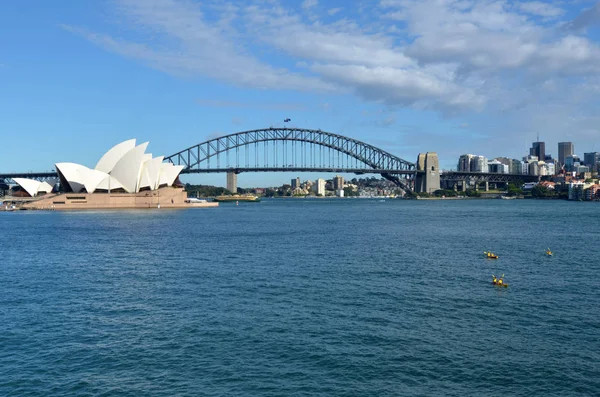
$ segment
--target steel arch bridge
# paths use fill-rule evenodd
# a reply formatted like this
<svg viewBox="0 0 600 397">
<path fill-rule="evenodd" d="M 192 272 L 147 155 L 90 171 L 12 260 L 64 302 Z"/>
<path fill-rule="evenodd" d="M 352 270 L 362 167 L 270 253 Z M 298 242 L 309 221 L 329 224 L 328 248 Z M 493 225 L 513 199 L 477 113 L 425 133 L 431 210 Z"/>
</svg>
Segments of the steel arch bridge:
<svg viewBox="0 0 600 397">
<path fill-rule="evenodd" d="M 404 190 L 412 190 L 416 173 L 415 164 L 402 159 L 372 145 L 340 135 L 318 130 L 295 128 L 270 128 L 235 133 L 212 139 L 188 148 L 164 158 L 171 163 L 184 166 L 182 173 L 265 172 L 280 172 L 284 171 L 307 172 L 321 171 L 363 174 L 368 173 L 376 173 L 393 182 Z"/>
</svg>

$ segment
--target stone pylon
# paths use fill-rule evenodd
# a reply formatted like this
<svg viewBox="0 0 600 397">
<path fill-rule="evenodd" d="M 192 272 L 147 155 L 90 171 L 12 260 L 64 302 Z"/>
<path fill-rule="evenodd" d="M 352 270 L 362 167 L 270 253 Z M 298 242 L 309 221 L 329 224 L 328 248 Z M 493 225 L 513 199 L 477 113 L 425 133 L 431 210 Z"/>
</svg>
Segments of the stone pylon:
<svg viewBox="0 0 600 397">
<path fill-rule="evenodd" d="M 437 152 L 428 152 L 426 153 L 419 153 L 417 160 L 417 170 L 418 172 L 415 181 L 415 191 L 418 193 L 422 192 L 431 193 L 440 189 L 440 183 L 439 162 Z"/>
</svg>

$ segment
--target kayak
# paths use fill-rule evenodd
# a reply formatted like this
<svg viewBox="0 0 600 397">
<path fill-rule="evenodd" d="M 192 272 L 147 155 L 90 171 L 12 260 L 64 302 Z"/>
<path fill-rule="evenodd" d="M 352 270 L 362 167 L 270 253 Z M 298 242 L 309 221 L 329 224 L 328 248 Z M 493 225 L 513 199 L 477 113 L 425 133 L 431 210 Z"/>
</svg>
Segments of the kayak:
<svg viewBox="0 0 600 397">
<path fill-rule="evenodd" d="M 492 282 L 493 285 L 500 287 L 506 287 L 504 288 L 508 287 L 508 284 L 500 284 Z"/>
<path fill-rule="evenodd" d="M 486 256 L 486 258 L 491 259 L 498 259 L 498 256 L 496 255 L 492 255 L 494 256 Z"/>
</svg>

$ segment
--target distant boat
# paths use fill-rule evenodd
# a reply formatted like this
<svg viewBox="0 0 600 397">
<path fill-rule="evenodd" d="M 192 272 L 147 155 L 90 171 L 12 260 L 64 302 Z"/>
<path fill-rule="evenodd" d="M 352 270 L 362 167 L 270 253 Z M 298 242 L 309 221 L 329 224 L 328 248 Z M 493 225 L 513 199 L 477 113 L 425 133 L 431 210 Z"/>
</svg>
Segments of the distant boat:
<svg viewBox="0 0 600 397">
<path fill-rule="evenodd" d="M 260 197 L 252 195 L 222 195 L 214 198 L 214 201 L 219 202 L 260 202 Z"/>
<path fill-rule="evenodd" d="M 501 199 L 516 199 L 516 197 L 512 196 L 500 196 Z"/>
</svg>

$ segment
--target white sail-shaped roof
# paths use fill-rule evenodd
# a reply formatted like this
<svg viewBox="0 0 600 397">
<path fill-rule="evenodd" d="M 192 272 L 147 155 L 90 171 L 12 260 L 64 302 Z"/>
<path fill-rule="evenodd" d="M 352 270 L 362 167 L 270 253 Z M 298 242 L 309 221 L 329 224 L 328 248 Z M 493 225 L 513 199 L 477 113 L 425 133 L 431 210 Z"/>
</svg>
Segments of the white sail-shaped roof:
<svg viewBox="0 0 600 397">
<path fill-rule="evenodd" d="M 181 171 L 183 170 L 184 166 L 175 166 L 171 163 L 161 163 L 161 173 L 159 179 L 159 186 L 165 185 L 170 186 L 172 185 Z"/>
<path fill-rule="evenodd" d="M 82 191 L 85 186 L 85 181 L 87 174 L 88 168 L 79 164 L 73 163 L 56 163 L 55 165 L 58 173 L 62 175 L 69 185 L 72 191 L 76 193 Z"/>
<path fill-rule="evenodd" d="M 35 197 L 37 194 L 41 184 L 41 182 L 36 180 L 25 178 L 13 178 L 14 183 L 15 182 L 25 190 L 31 197 Z"/>
<path fill-rule="evenodd" d="M 122 184 L 124 190 L 130 193 L 134 193 L 139 191 L 138 184 L 140 173 L 142 169 L 144 153 L 148 145 L 148 141 L 135 147 L 122 156 L 114 166 L 110 174 Z"/>
<path fill-rule="evenodd" d="M 160 180 L 161 168 L 162 162 L 165 156 L 160 156 L 146 162 L 146 171 L 148 175 L 150 182 L 150 188 L 153 190 L 158 188 Z"/>
<path fill-rule="evenodd" d="M 43 181 L 41 182 L 39 187 L 38 188 L 37 193 L 43 193 L 41 192 L 47 193 L 51 193 L 56 183 L 56 179 L 49 179 L 51 180 Z"/>
<path fill-rule="evenodd" d="M 65 179 L 73 192 L 80 192 L 84 188 L 88 193 L 92 193 L 96 190 L 98 186 L 108 175 L 104 172 L 89 168 L 79 164 L 73 163 L 56 163 L 57 170 Z"/>
<path fill-rule="evenodd" d="M 113 147 L 107 152 L 104 155 L 98 162 L 95 167 L 96 170 L 101 171 L 106 173 L 110 173 L 122 157 L 131 150 L 135 147 L 136 141 L 134 138 L 129 140 L 125 141 L 118 144 Z"/>
<path fill-rule="evenodd" d="M 139 189 L 148 188 L 152 190 L 156 189 L 161 168 L 161 164 L 164 156 L 159 156 L 159 157 L 152 159 L 147 160 L 144 162 L 140 176 Z"/>
<path fill-rule="evenodd" d="M 100 182 L 96 188 L 96 189 L 109 190 L 114 190 L 119 188 L 123 188 L 123 187 L 119 181 L 110 175 L 106 175 L 106 177 Z"/>
<path fill-rule="evenodd" d="M 84 181 L 85 188 L 88 193 L 93 193 L 97 189 L 99 184 L 110 175 L 106 173 L 95 169 L 87 169 Z"/>
<path fill-rule="evenodd" d="M 51 193 L 58 181 L 56 178 L 52 178 L 44 181 L 42 183 L 38 190 L 38 193 L 42 192 Z"/>
</svg>

